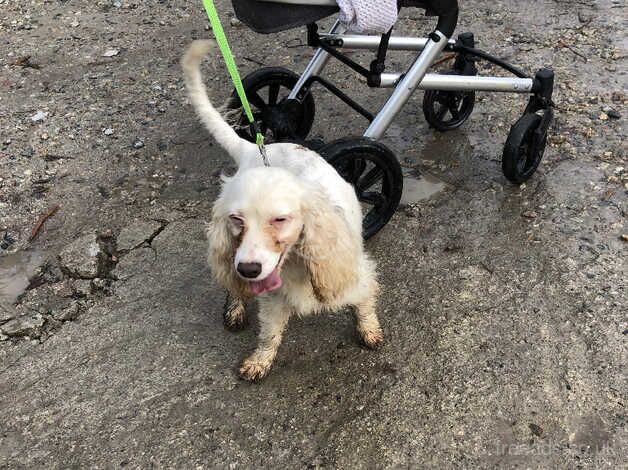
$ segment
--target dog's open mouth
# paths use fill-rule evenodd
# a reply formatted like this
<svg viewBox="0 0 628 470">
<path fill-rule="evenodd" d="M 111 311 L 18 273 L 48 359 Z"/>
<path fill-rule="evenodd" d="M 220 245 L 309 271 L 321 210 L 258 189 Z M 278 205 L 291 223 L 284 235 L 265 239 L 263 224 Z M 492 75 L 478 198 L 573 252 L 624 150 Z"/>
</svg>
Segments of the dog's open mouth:
<svg viewBox="0 0 628 470">
<path fill-rule="evenodd" d="M 283 263 L 285 252 L 281 254 L 281 255 L 276 267 L 274 269 L 267 277 L 261 280 L 248 281 L 251 292 L 255 295 L 259 295 L 264 293 L 273 291 L 280 288 L 282 285 L 282 281 L 280 275 L 280 271 Z"/>
<path fill-rule="evenodd" d="M 249 285 L 251 290 L 254 295 L 259 295 L 266 292 L 270 292 L 275 290 L 281 287 L 282 281 L 279 273 L 280 269 L 278 265 L 267 277 L 261 280 L 257 281 L 249 281 Z"/>
</svg>

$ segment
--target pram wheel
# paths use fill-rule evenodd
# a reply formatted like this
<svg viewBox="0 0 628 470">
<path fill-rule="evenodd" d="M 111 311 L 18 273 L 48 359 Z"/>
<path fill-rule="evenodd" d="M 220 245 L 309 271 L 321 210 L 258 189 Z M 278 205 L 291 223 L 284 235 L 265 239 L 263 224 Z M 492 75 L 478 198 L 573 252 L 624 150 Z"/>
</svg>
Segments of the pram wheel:
<svg viewBox="0 0 628 470">
<path fill-rule="evenodd" d="M 434 128 L 440 131 L 452 130 L 458 128 L 467 120 L 474 108 L 475 96 L 475 92 L 471 91 L 464 92 L 456 91 L 430 90 L 426 90 L 424 94 L 423 103 L 423 110 L 426 121 Z"/>
<path fill-rule="evenodd" d="M 502 159 L 502 169 L 504 174 L 508 180 L 516 184 L 522 183 L 529 179 L 536 170 L 542 158 L 545 149 L 547 138 L 547 132 L 540 129 L 542 118 L 536 114 L 524 114 L 518 121 L 513 124 L 505 144 Z"/>
<path fill-rule="evenodd" d="M 363 223 L 363 238 L 367 239 L 373 236 L 390 220 L 398 205 L 401 197 L 403 182 L 401 167 L 394 153 L 381 143 L 365 137 L 345 138 L 334 141 L 320 149 L 320 153 L 338 172 L 347 181 L 353 185 L 364 212 Z"/>
<path fill-rule="evenodd" d="M 246 76 L 242 82 L 247 97 L 250 103 L 255 121 L 259 123 L 261 132 L 269 142 L 278 142 L 284 140 L 304 140 L 311 129 L 315 113 L 315 107 L 312 95 L 308 92 L 296 100 L 288 100 L 287 96 L 297 82 L 299 76 L 290 70 L 279 67 L 266 67 L 257 70 Z M 250 129 L 249 123 L 243 110 L 237 121 L 238 135 L 254 143 L 255 138 Z M 232 109 L 239 109 L 241 105 L 236 93 L 234 92 L 228 106 Z"/>
</svg>

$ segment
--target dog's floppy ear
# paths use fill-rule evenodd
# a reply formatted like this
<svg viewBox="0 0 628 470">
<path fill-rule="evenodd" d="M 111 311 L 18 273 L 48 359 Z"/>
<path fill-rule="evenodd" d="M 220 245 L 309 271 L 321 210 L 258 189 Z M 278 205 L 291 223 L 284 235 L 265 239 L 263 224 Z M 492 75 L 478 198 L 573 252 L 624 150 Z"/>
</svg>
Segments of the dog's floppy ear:
<svg viewBox="0 0 628 470">
<path fill-rule="evenodd" d="M 342 209 L 333 206 L 325 195 L 315 190 L 314 194 L 309 195 L 303 209 L 304 224 L 302 240 L 299 249 L 299 254 L 303 259 L 309 272 L 314 293 L 319 301 L 325 303 L 330 303 L 346 289 L 357 281 L 357 262 L 362 241 L 350 229 Z"/>
<path fill-rule="evenodd" d="M 231 232 L 228 226 L 228 222 L 226 217 L 214 213 L 211 221 L 207 226 L 207 238 L 209 243 L 208 258 L 208 263 L 216 280 L 226 288 L 234 295 L 244 298 L 249 297 L 248 285 L 237 276 L 233 262 L 235 250 L 237 249 L 237 239 Z"/>
</svg>

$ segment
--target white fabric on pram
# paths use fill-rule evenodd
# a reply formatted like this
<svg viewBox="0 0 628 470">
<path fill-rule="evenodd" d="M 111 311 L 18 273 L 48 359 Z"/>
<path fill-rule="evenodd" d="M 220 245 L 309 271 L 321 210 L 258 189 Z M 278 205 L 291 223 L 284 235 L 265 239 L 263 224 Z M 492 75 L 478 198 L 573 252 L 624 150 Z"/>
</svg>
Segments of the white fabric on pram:
<svg viewBox="0 0 628 470">
<path fill-rule="evenodd" d="M 351 31 L 361 33 L 387 33 L 397 20 L 398 11 L 397 6 L 397 0 L 336 0 L 340 10 L 339 20 Z"/>
</svg>

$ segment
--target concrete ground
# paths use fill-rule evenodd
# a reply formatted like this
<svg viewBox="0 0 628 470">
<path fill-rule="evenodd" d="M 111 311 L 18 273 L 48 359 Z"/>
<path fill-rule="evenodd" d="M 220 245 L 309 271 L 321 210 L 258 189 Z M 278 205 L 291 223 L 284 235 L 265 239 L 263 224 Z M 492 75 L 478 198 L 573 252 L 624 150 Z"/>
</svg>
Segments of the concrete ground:
<svg viewBox="0 0 628 470">
<path fill-rule="evenodd" d="M 530 70 L 552 64 L 557 74 L 557 116 L 544 160 L 537 174 L 525 185 L 513 186 L 501 175 L 500 155 L 509 127 L 523 110 L 524 97 L 479 94 L 474 113 L 462 129 L 442 135 L 428 128 L 422 115 L 419 91 L 398 117 L 384 142 L 397 152 L 408 176 L 408 188 L 438 180 L 441 191 L 429 198 L 410 195 L 386 228 L 366 245 L 378 263 L 382 289 L 379 310 L 386 336 L 385 346 L 375 353 L 358 346 L 351 320 L 345 311 L 291 321 L 272 373 L 260 384 L 239 381 L 235 366 L 255 345 L 256 322 L 238 335 L 223 330 L 221 315 L 225 293 L 210 280 L 203 229 L 218 190 L 219 172 L 231 164 L 198 123 L 185 99 L 178 61 L 186 44 L 208 34 L 200 2 L 122 0 L 89 2 L 84 0 L 13 2 L 0 0 L 0 447 L 0 468 L 167 467 L 190 468 L 625 468 L 627 291 L 626 44 L 624 1 L 463 1 L 459 31 L 474 30 L 480 46 Z M 309 57 L 302 29 L 261 37 L 230 18 L 229 2 L 217 1 L 238 62 L 244 74 L 263 65 L 281 65 L 300 71 Z M 326 139 L 363 132 L 366 122 L 316 88 L 317 120 L 313 133 Z M 350 72 L 334 64 L 327 76 L 374 109 L 387 92 L 368 89 Z M 214 102 L 224 101 L 231 88 L 220 59 L 205 69 Z M 404 35 L 427 33 L 432 25 L 418 10 L 405 10 L 397 30 Z M 37 220 L 49 210 L 52 214 L 29 242 Z M 400 71 L 409 58 L 403 54 L 389 63 Z"/>
</svg>

